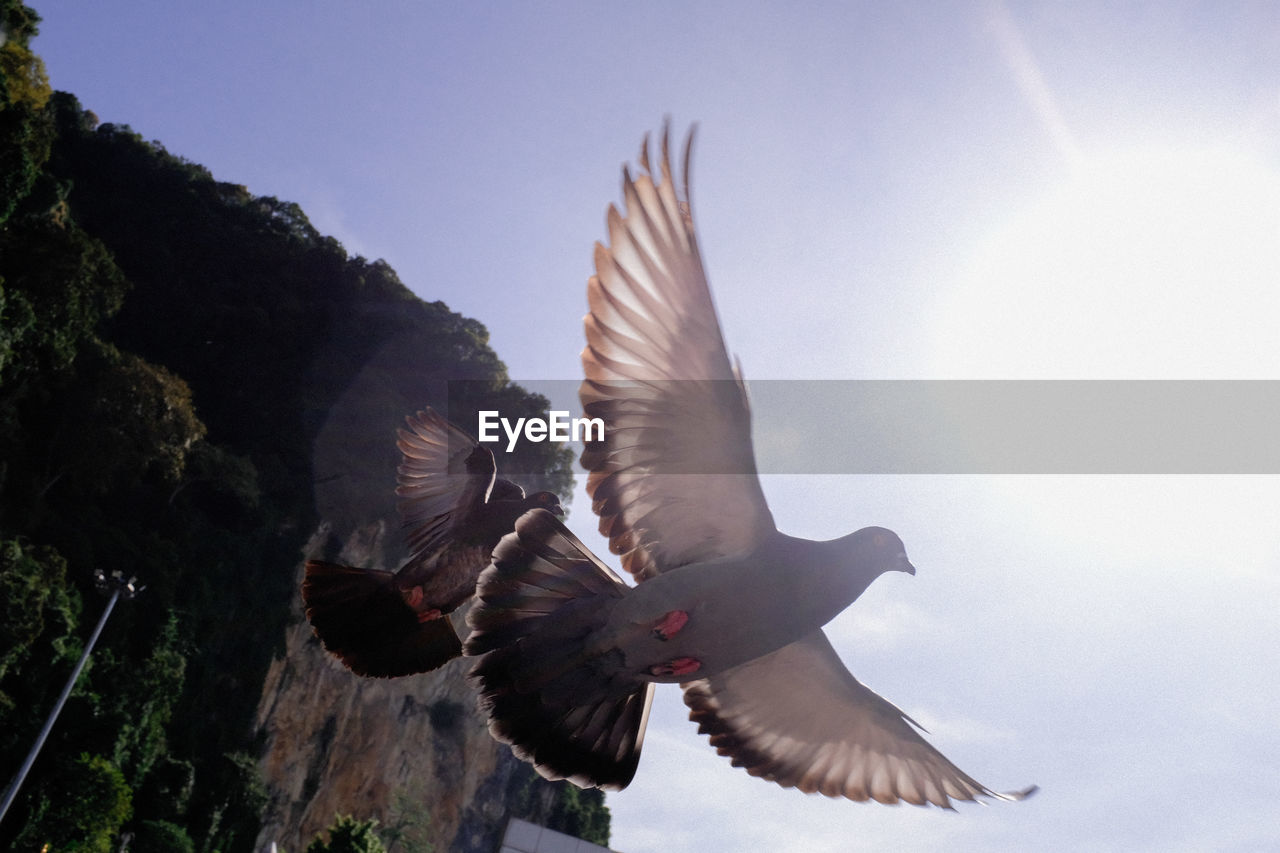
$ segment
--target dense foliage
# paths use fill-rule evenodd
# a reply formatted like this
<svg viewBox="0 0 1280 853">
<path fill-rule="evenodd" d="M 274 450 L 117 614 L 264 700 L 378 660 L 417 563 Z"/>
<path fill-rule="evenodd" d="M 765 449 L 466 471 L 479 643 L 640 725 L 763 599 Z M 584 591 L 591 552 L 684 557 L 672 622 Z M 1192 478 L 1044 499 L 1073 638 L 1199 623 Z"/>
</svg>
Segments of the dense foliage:
<svg viewBox="0 0 1280 853">
<path fill-rule="evenodd" d="M 0 768 L 18 768 L 105 604 L 91 583 L 94 569 L 120 570 L 147 585 L 142 597 L 117 606 L 51 737 L 0 829 L 1 849 L 114 850 L 120 831 L 131 832 L 137 850 L 249 850 L 266 796 L 256 768 L 252 718 L 266 669 L 289 621 L 300 548 L 322 516 L 340 531 L 393 513 L 394 429 L 406 414 L 426 405 L 444 406 L 448 379 L 484 380 L 480 392 L 516 416 L 545 412 L 546 400 L 511 386 L 481 324 L 413 296 L 386 263 L 348 256 L 338 241 L 318 234 L 297 206 L 214 180 L 209 172 L 120 125 L 101 124 L 70 95 L 52 92 L 31 43 L 39 18 L 19 2 L 0 0 L 0 491 Z M 572 481 L 567 450 L 525 443 L 525 468 L 546 471 L 525 484 L 567 493 Z"/>
<path fill-rule="evenodd" d="M 506 802 L 510 815 L 606 847 L 610 840 L 610 814 L 604 802 L 604 793 L 598 789 L 582 789 L 566 784 L 561 787 L 550 787 L 531 767 L 522 764 L 512 775 L 507 784 Z"/>
<path fill-rule="evenodd" d="M 306 847 L 306 853 L 386 853 L 387 849 L 375 833 L 377 820 L 358 821 L 349 816 L 339 815 L 327 830 L 328 838 L 327 842 L 319 835 Z"/>
</svg>

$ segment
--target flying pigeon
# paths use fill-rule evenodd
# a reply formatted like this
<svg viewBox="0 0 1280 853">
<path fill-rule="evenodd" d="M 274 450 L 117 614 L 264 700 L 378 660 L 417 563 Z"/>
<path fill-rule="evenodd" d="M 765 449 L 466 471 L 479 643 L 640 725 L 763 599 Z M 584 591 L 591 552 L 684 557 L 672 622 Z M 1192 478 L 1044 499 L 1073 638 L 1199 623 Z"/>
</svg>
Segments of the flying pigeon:
<svg viewBox="0 0 1280 853">
<path fill-rule="evenodd" d="M 852 677 L 820 629 L 886 571 L 915 572 L 900 538 L 890 530 L 872 526 L 824 543 L 795 538 L 777 531 L 756 474 L 745 385 L 727 355 L 699 252 L 689 203 L 688 176 L 692 132 L 685 148 L 683 193 L 676 193 L 664 131 L 659 182 L 652 175 L 645 141 L 636 178 L 624 167 L 625 216 L 611 206 L 607 218 L 610 246 L 595 246 L 595 275 L 589 280 L 581 401 L 587 415 L 605 419 L 604 442 L 589 445 L 581 457 L 600 530 L 639 585 L 629 587 L 550 514 L 533 510 L 495 548 L 492 563 L 479 578 L 465 654 L 480 656 L 472 671 L 492 733 L 547 778 L 614 789 L 626 787 L 636 770 L 654 682 L 681 683 L 691 718 L 733 764 L 780 785 L 837 797 L 951 807 L 951 800 L 1022 799 L 1036 789 L 997 794 L 964 773 L 921 737 L 913 720 Z"/>
<path fill-rule="evenodd" d="M 302 590 L 307 618 L 326 648 L 359 676 L 392 677 L 433 670 L 461 654 L 461 643 L 447 615 L 473 596 L 477 574 L 488 564 L 493 548 L 524 512 L 537 507 L 562 515 L 558 496 L 543 490 L 528 496 L 514 483 L 497 477 L 493 453 L 430 408 L 406 419 L 407 428 L 397 431 L 402 458 L 398 471 L 399 508 L 411 556 L 395 573 L 308 560 Z"/>
</svg>

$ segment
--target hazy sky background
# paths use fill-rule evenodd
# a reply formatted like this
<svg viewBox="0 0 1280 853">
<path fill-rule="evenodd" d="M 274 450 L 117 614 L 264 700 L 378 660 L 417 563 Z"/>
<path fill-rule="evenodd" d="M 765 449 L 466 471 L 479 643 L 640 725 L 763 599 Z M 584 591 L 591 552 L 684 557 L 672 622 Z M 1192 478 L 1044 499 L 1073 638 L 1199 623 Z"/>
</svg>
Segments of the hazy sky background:
<svg viewBox="0 0 1280 853">
<path fill-rule="evenodd" d="M 668 114 L 677 133 L 699 122 L 692 183 L 695 219 L 728 343 L 750 378 L 1280 378 L 1280 10 L 1272 3 L 637 3 L 41 2 L 41 53 L 56 87 L 73 92 L 104 121 L 123 123 L 252 192 L 294 201 L 353 253 L 385 258 L 416 293 L 483 321 L 514 379 L 576 379 L 592 241 L 604 238 L 604 207 L 619 198 L 619 168 Z M 687 720 L 676 688 L 660 689 L 637 781 L 610 799 L 614 848 L 627 853 L 696 850 L 1256 850 L 1280 847 L 1280 714 L 1280 486 L 1274 477 L 914 476 L 768 476 L 764 487 L 781 530 L 826 539 L 872 523 L 899 531 L 919 574 L 885 576 L 828 629 L 853 673 L 932 730 L 931 741 L 969 773 L 996 790 L 1041 784 L 1033 800 L 947 812 L 807 797 L 752 778 L 715 755 Z M 813 442 L 856 442 L 822 399 L 792 417 Z M 604 550 L 580 497 L 571 521 L 588 542 Z"/>
</svg>

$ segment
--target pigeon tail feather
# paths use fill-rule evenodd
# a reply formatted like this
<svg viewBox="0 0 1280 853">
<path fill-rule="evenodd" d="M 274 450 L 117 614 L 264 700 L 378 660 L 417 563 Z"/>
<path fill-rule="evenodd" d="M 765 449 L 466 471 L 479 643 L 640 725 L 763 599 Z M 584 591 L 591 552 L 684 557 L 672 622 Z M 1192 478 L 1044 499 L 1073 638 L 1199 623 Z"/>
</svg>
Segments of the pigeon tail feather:
<svg viewBox="0 0 1280 853">
<path fill-rule="evenodd" d="M 651 684 L 612 686 L 601 670 L 602 660 L 588 651 L 588 639 L 628 588 L 549 512 L 540 509 L 527 512 L 494 550 L 492 564 L 479 576 L 476 604 L 467 616 L 472 630 L 465 646 L 465 655 L 482 656 L 470 673 L 480 690 L 480 705 L 489 716 L 489 731 L 546 779 L 566 779 L 579 786 L 622 790 L 632 780 L 639 760 L 653 689 Z"/>
<path fill-rule="evenodd" d="M 449 619 L 445 617 L 422 621 L 402 596 L 392 573 L 346 566 L 318 560 L 309 560 L 302 589 L 307 618 L 326 649 L 356 674 L 371 677 L 396 677 L 434 670 L 461 654 L 461 643 Z"/>
</svg>

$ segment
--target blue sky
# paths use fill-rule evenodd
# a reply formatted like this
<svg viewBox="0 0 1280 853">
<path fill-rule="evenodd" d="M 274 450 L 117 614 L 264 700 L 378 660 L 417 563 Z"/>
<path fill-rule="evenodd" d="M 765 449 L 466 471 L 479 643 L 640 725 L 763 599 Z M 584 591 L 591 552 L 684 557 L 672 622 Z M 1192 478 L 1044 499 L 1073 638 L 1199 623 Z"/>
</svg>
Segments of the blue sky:
<svg viewBox="0 0 1280 853">
<path fill-rule="evenodd" d="M 295 201 L 353 253 L 385 258 L 416 293 L 483 321 L 515 379 L 575 379 L 592 247 L 642 135 L 670 115 L 677 133 L 698 121 L 692 205 L 727 341 L 751 378 L 1280 378 L 1280 13 L 1272 3 L 552 3 L 36 3 L 45 20 L 37 45 L 56 87 L 72 91 L 103 120 L 122 123 L 255 192 Z M 990 787 L 1043 786 L 1034 800 L 947 813 L 806 798 L 735 771 L 694 733 L 674 688 L 661 690 L 637 782 L 610 798 L 617 850 L 1253 850 L 1277 846 L 1280 671 L 1280 527 L 1275 477 L 768 477 L 765 489 L 781 530 L 826 539 L 872 523 L 897 529 L 920 573 L 884 578 L 830 626 L 834 642 L 856 675 L 931 729 L 934 745 Z M 818 402 L 795 421 L 822 440 L 854 440 Z"/>
</svg>

